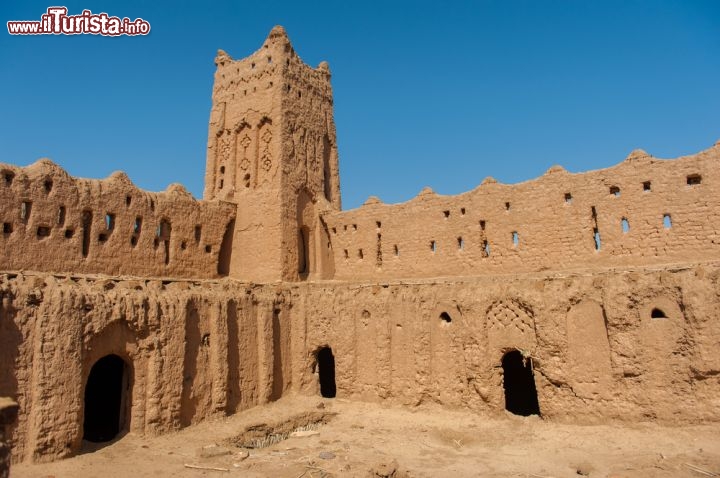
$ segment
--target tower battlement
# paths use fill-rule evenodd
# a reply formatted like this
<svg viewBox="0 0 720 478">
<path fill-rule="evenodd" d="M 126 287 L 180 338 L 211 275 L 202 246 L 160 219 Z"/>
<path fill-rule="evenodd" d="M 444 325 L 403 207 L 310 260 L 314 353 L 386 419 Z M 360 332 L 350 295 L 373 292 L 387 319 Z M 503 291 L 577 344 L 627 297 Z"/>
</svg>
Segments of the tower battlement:
<svg viewBox="0 0 720 478">
<path fill-rule="evenodd" d="M 333 116 L 329 66 L 324 61 L 316 69 L 304 64 L 295 52 L 283 28 L 278 26 L 272 30 L 260 49 L 244 59 L 235 61 L 223 51 L 218 52 L 208 137 L 208 147 L 204 198 L 236 202 L 238 210 L 232 241 L 243 245 L 233 251 L 229 275 L 260 281 L 329 278 L 333 274 L 332 259 L 327 232 L 320 220 L 320 212 L 341 209 L 336 135 Z"/>
</svg>

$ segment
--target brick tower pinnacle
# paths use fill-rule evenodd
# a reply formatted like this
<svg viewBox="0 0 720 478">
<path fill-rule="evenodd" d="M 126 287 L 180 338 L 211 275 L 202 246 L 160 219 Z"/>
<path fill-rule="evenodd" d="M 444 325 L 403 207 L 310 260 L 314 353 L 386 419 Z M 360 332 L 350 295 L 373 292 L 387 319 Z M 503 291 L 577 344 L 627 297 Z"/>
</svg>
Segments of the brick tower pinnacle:
<svg viewBox="0 0 720 478">
<path fill-rule="evenodd" d="M 242 60 L 234 60 L 221 49 L 217 55 L 209 129 L 204 198 L 237 203 L 237 218 L 233 228 L 231 253 L 226 259 L 225 272 L 232 277 L 260 282 L 330 278 L 333 274 L 332 255 L 321 213 L 327 210 L 339 210 L 341 205 L 339 184 L 338 159 L 329 66 L 323 61 L 316 69 L 304 64 L 295 52 L 284 29 L 277 25 L 271 31 L 260 49 Z"/>
</svg>

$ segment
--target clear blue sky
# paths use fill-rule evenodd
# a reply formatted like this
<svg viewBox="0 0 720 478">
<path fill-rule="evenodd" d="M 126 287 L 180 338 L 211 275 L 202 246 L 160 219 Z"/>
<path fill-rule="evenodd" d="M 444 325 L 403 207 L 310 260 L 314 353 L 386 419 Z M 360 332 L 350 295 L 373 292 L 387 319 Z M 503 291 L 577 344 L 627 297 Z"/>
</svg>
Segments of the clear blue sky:
<svg viewBox="0 0 720 478">
<path fill-rule="evenodd" d="M 641 148 L 658 157 L 673 157 L 706 149 L 720 138 L 720 1 L 585 1 L 351 2 L 279 2 L 219 1 L 215 2 L 75 1 L 42 3 L 3 1 L 0 7 L 0 161 L 24 165 L 48 156 L 75 176 L 104 177 L 115 170 L 124 169 L 139 187 L 161 191 L 171 182 L 182 183 L 198 198 L 202 193 L 214 55 L 219 47 L 237 59 L 257 50 L 273 25 L 283 24 L 303 61 L 314 66 L 326 59 L 332 69 L 344 209 L 357 207 L 371 194 L 387 202 L 407 201 L 428 185 L 441 194 L 455 194 L 475 188 L 487 175 L 507 183 L 535 178 L 556 163 L 574 172 L 616 165 L 634 148 Z M 44 36 L 9 36 L 5 26 L 7 20 L 37 20 L 49 5 L 66 5 L 72 15 L 85 10 L 148 20 L 153 30 L 148 37 Z"/>
</svg>

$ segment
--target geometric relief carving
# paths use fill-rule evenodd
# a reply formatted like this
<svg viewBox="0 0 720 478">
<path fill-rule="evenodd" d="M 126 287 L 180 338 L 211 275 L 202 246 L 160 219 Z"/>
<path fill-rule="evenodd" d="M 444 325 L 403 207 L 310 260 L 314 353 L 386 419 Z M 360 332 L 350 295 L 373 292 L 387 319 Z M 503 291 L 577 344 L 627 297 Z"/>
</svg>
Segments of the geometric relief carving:
<svg viewBox="0 0 720 478">
<path fill-rule="evenodd" d="M 258 170 L 258 183 L 263 183 L 268 181 L 271 176 L 270 172 L 273 167 L 273 159 L 271 151 L 271 142 L 273 138 L 272 132 L 270 129 L 271 124 L 267 121 L 263 121 L 260 126 L 258 152 L 257 166 Z"/>
<path fill-rule="evenodd" d="M 241 157 L 240 164 L 240 168 L 244 171 L 248 169 L 250 165 L 250 161 L 248 158 L 248 149 L 250 145 L 251 141 L 250 137 L 246 134 L 239 139 L 239 144 L 241 148 L 241 152 L 240 157 Z"/>
<path fill-rule="evenodd" d="M 272 158 L 268 148 L 266 148 L 263 152 L 262 156 L 260 159 L 260 165 L 265 171 L 269 171 L 271 169 L 272 165 Z"/>
<path fill-rule="evenodd" d="M 232 153 L 232 138 L 230 132 L 226 130 L 221 132 L 217 139 L 217 147 L 216 166 L 219 173 L 217 179 L 218 189 L 223 189 L 225 185 L 224 177 L 227 166 L 230 161 Z"/>
<path fill-rule="evenodd" d="M 250 126 L 244 119 L 236 129 L 237 133 L 236 138 L 236 152 L 238 173 L 236 179 L 237 184 L 243 184 L 246 188 L 250 188 L 251 178 L 251 167 L 252 163 L 251 158 L 253 157 L 251 148 L 252 144 L 252 140 L 249 133 Z"/>
<path fill-rule="evenodd" d="M 231 149 L 231 139 L 229 134 L 222 134 L 219 139 L 219 148 L 220 158 L 223 163 L 230 159 Z"/>
<path fill-rule="evenodd" d="M 530 351 L 535 348 L 536 340 L 534 314 L 530 307 L 514 299 L 501 299 L 493 302 L 486 311 L 488 344 L 491 355 L 496 350 L 520 349 Z"/>
</svg>

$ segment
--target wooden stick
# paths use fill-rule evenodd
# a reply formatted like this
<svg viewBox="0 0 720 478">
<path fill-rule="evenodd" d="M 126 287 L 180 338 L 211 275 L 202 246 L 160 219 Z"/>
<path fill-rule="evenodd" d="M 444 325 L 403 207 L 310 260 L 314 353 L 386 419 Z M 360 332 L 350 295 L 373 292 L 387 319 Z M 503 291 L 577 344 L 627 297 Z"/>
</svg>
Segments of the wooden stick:
<svg viewBox="0 0 720 478">
<path fill-rule="evenodd" d="M 215 471 L 219 471 L 228 472 L 231 470 L 224 468 L 213 467 L 197 466 L 199 465 L 184 464 L 184 467 L 192 469 L 206 470 Z"/>
<path fill-rule="evenodd" d="M 715 477 L 719 476 L 718 474 L 705 470 L 694 465 L 688 463 L 684 463 L 684 465 L 697 472 L 703 474 L 707 476 Z"/>
</svg>

